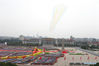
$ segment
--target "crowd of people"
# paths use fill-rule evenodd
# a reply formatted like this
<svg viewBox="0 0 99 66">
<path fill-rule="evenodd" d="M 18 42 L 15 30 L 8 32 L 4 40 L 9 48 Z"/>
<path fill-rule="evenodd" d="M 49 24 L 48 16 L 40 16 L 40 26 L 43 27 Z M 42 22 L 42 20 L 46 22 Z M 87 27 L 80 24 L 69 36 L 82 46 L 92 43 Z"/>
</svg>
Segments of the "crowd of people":
<svg viewBox="0 0 99 66">
<path fill-rule="evenodd" d="M 0 59 L 0 62 L 6 62 L 7 63 L 8 62 L 20 64 L 29 64 L 27 63 L 36 64 L 53 64 L 58 60 L 56 59 L 63 56 L 64 55 L 60 53 L 62 52 L 53 53 L 50 53 L 46 54 L 45 52 L 43 55 L 43 53 L 37 56 L 33 56 L 25 57 L 24 58 L 24 55 L 28 55 L 32 54 L 33 50 L 34 51 L 36 50 L 32 48 L 34 47 L 14 47 L 8 46 L 10 47 L 4 47 L 0 48 L 0 57 L 8 57 L 5 59 Z M 8 58 L 12 56 L 15 56 L 16 58 Z M 23 56 L 22 58 L 17 58 L 19 56 Z M 41 49 L 44 51 L 42 47 Z"/>
</svg>

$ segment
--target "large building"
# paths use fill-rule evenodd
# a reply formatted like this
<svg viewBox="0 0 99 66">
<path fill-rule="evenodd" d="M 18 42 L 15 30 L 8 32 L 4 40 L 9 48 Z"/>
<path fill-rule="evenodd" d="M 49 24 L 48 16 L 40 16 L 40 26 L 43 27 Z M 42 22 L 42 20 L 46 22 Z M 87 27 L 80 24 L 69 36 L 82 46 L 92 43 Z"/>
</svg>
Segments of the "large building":
<svg viewBox="0 0 99 66">
<path fill-rule="evenodd" d="M 63 43 L 65 46 L 74 45 L 74 40 L 72 38 L 68 39 L 60 38 L 54 39 L 56 38 L 36 38 L 34 37 L 30 38 L 32 37 L 28 38 L 30 37 L 25 37 L 21 35 L 19 38 L 22 42 L 24 44 L 38 44 L 44 46 L 50 46 L 50 47 L 55 45 L 58 46 L 62 46 Z"/>
<path fill-rule="evenodd" d="M 74 40 L 61 38 L 62 39 L 56 39 L 57 42 L 56 43 L 57 46 L 61 46 L 63 44 L 66 46 L 74 45 Z"/>
<path fill-rule="evenodd" d="M 55 45 L 56 44 L 56 40 L 53 38 L 42 38 L 41 40 L 43 41 L 41 41 L 44 47 L 49 46 L 50 47 Z"/>
</svg>

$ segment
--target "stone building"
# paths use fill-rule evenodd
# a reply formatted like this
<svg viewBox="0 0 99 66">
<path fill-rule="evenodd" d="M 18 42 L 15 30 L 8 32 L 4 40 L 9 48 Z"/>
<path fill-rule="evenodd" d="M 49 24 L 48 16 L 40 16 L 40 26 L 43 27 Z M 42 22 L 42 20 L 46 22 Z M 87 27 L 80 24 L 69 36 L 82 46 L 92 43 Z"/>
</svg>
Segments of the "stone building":
<svg viewBox="0 0 99 66">
<path fill-rule="evenodd" d="M 56 44 L 56 40 L 53 38 L 42 38 L 42 41 L 41 41 L 44 47 L 50 46 L 49 47 L 55 46 L 53 45 Z"/>
</svg>

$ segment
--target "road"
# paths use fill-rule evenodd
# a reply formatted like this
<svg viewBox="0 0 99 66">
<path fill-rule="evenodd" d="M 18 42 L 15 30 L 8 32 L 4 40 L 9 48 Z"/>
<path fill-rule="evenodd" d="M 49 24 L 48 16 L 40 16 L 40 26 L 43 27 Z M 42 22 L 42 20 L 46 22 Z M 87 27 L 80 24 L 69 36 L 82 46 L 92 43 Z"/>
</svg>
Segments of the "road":
<svg viewBox="0 0 99 66">
<path fill-rule="evenodd" d="M 93 51 L 85 50 L 80 48 L 76 48 L 76 49 L 86 52 L 99 57 L 99 54 L 94 53 Z"/>
</svg>

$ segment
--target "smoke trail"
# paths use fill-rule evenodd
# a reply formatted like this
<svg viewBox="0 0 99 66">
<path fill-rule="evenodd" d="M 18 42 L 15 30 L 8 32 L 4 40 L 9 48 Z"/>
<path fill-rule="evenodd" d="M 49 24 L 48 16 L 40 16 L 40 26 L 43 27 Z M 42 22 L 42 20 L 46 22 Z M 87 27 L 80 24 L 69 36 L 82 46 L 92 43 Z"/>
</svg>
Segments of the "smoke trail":
<svg viewBox="0 0 99 66">
<path fill-rule="evenodd" d="M 54 14 L 50 27 L 50 31 L 53 31 L 54 30 L 57 23 L 60 19 L 64 11 L 64 6 L 59 6 L 55 8 Z"/>
</svg>

